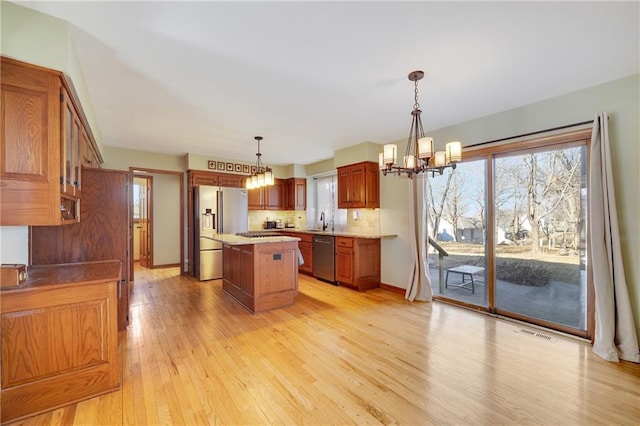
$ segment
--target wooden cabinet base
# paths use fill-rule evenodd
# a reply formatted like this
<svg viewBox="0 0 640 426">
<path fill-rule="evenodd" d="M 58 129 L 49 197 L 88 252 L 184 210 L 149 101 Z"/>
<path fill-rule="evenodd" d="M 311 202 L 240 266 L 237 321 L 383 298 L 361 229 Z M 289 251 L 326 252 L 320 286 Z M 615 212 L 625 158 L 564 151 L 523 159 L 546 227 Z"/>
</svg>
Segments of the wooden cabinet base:
<svg viewBox="0 0 640 426">
<path fill-rule="evenodd" d="M 87 263 L 31 267 L 25 287 L 15 290 L 3 291 L 0 303 L 1 309 L 0 323 L 2 331 L 1 384 L 0 398 L 2 423 L 13 421 L 118 389 L 120 385 L 120 373 L 118 356 L 117 307 L 117 285 L 121 276 L 121 265 L 119 260 Z"/>
<path fill-rule="evenodd" d="M 108 363 L 99 366 L 81 371 L 58 375 L 49 379 L 38 382 L 37 387 L 31 385 L 3 390 L 1 399 L 2 411 L 2 423 L 32 416 L 45 412 L 51 411 L 64 406 L 117 390 L 120 384 L 113 385 L 112 368 Z"/>
<path fill-rule="evenodd" d="M 380 238 L 362 238 L 336 237 L 336 280 L 340 285 L 361 291 L 379 287 L 380 283 Z"/>
<path fill-rule="evenodd" d="M 297 242 L 279 242 L 275 243 L 261 243 L 249 245 L 223 245 L 223 289 L 241 303 L 249 310 L 254 313 L 292 305 L 298 292 Z"/>
</svg>

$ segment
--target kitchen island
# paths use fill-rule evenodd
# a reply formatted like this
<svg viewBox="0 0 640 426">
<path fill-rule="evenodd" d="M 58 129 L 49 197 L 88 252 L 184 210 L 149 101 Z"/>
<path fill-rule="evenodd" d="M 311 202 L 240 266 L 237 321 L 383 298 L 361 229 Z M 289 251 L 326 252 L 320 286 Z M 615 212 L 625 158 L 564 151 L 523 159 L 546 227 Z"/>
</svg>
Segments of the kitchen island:
<svg viewBox="0 0 640 426">
<path fill-rule="evenodd" d="M 223 290 L 237 300 L 246 308 L 253 313 L 289 306 L 293 304 L 298 293 L 298 244 L 299 238 L 283 236 L 255 237 L 247 237 L 229 234 L 212 235 L 211 239 L 221 242 L 223 246 Z"/>
</svg>

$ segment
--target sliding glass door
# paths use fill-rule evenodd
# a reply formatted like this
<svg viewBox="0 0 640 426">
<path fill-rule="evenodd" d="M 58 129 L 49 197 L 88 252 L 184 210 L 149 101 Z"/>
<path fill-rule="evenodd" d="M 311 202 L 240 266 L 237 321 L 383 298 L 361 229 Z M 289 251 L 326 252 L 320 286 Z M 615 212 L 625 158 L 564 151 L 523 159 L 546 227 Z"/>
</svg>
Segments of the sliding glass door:
<svg viewBox="0 0 640 426">
<path fill-rule="evenodd" d="M 429 178 L 425 195 L 428 204 L 429 266 L 433 292 L 437 298 L 548 327 L 585 337 L 590 337 L 592 320 L 587 254 L 586 215 L 589 131 L 579 131 L 553 137 L 492 147 L 465 153 L 465 161 L 439 175 Z"/>
<path fill-rule="evenodd" d="M 430 252 L 430 276 L 434 294 L 453 299 L 465 304 L 487 306 L 487 289 L 485 275 L 487 265 L 485 236 L 486 228 L 486 173 L 485 160 L 463 162 L 454 169 L 446 169 L 443 174 L 429 179 L 427 185 L 426 193 L 429 210 L 428 234 L 431 239 Z"/>
<path fill-rule="evenodd" d="M 586 301 L 587 291 L 585 230 L 586 216 L 586 145 L 574 147 L 554 147 L 529 152 L 510 154 L 495 158 L 494 230 L 495 236 L 495 306 L 497 312 L 509 312 L 512 316 L 528 318 L 581 330 L 586 330 Z"/>
</svg>

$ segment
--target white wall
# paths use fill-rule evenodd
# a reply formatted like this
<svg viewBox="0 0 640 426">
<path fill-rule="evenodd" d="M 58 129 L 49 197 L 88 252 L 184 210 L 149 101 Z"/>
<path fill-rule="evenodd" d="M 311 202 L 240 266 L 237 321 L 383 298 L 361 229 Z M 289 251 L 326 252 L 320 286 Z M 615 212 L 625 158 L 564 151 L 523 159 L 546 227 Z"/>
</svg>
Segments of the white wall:
<svg viewBox="0 0 640 426">
<path fill-rule="evenodd" d="M 152 173 L 153 179 L 152 195 L 153 203 L 153 266 L 157 266 L 177 264 L 181 264 L 180 255 L 180 209 L 181 205 L 180 198 L 180 180 L 178 175 Z"/>
<path fill-rule="evenodd" d="M 0 228 L 0 263 L 5 264 L 22 264 L 27 265 L 29 264 L 28 235 L 28 226 L 5 226 Z"/>
<path fill-rule="evenodd" d="M 66 74 L 70 77 L 92 132 L 101 151 L 103 147 L 102 140 L 86 85 L 84 75 L 78 60 L 75 48 L 71 40 L 72 27 L 65 21 L 59 19 L 7 1 L 0 1 L 0 8 L 0 53 L 5 56 L 60 71 Z"/>
</svg>

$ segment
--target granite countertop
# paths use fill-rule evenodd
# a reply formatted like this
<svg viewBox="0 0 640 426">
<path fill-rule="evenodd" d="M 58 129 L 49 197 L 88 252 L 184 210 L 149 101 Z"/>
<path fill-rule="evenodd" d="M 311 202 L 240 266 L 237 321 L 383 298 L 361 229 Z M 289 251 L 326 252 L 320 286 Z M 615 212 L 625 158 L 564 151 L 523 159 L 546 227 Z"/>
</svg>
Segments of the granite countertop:
<svg viewBox="0 0 640 426">
<path fill-rule="evenodd" d="M 300 238 L 278 235 L 271 236 L 249 237 L 233 234 L 217 234 L 211 237 L 207 236 L 203 236 L 200 238 L 205 238 L 226 244 L 233 245 L 260 244 L 269 243 L 292 242 L 296 242 L 300 240 Z"/>
<path fill-rule="evenodd" d="M 360 238 L 368 238 L 372 239 L 383 238 L 393 238 L 398 236 L 394 234 L 390 234 L 374 233 L 368 234 L 355 232 L 341 231 L 334 231 L 326 230 L 326 231 L 310 229 L 308 230 L 294 229 L 288 228 L 278 230 L 281 231 L 295 233 L 302 233 L 316 235 L 341 236 L 345 237 Z"/>
</svg>

